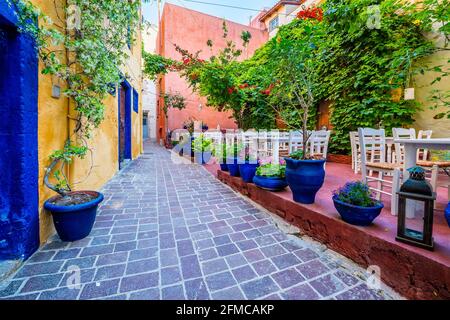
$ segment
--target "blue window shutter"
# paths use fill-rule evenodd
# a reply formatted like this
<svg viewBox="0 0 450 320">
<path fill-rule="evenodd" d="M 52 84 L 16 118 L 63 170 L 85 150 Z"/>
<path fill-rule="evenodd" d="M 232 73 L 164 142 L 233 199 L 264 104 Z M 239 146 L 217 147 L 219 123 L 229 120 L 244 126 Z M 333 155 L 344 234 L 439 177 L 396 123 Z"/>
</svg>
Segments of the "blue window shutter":
<svg viewBox="0 0 450 320">
<path fill-rule="evenodd" d="M 139 111 L 139 96 L 138 92 L 134 89 L 133 90 L 133 108 L 134 112 L 138 113 Z"/>
</svg>

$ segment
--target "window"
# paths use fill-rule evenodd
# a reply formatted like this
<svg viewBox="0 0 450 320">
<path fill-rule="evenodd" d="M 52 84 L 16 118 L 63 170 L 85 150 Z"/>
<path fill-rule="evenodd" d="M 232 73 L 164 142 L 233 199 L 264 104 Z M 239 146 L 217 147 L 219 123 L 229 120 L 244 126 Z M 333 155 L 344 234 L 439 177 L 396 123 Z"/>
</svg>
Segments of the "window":
<svg viewBox="0 0 450 320">
<path fill-rule="evenodd" d="M 269 32 L 271 32 L 277 28 L 278 28 L 279 24 L 279 18 L 277 15 L 276 17 L 271 20 L 270 19 L 269 26 Z"/>
</svg>

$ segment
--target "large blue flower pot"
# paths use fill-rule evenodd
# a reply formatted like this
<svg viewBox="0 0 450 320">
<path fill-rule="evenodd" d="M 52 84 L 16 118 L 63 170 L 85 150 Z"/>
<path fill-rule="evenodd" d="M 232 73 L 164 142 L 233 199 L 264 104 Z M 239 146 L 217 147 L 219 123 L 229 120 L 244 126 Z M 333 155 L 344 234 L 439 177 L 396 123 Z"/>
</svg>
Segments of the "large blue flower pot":
<svg viewBox="0 0 450 320">
<path fill-rule="evenodd" d="M 271 191 L 280 191 L 284 189 L 288 186 L 287 182 L 285 178 L 260 176 L 255 175 L 253 179 L 253 182 L 260 188 Z"/>
<path fill-rule="evenodd" d="M 445 210 L 445 217 L 447 221 L 449 228 L 450 226 L 450 202 L 449 202 Z"/>
<path fill-rule="evenodd" d="M 316 194 L 320 189 L 324 182 L 325 174 L 324 165 L 326 160 L 296 160 L 289 158 L 285 158 L 286 162 L 286 179 L 293 194 L 294 201 L 305 204 L 310 204 L 314 203 Z"/>
<path fill-rule="evenodd" d="M 384 206 L 380 201 L 377 205 L 373 207 L 365 207 L 357 206 L 339 201 L 335 195 L 333 198 L 334 205 L 343 220 L 348 223 L 354 225 L 363 226 L 367 226 L 371 224 L 380 214 Z"/>
<path fill-rule="evenodd" d="M 56 205 L 52 203 L 60 196 L 52 197 L 44 203 L 44 208 L 52 214 L 54 225 L 59 236 L 62 241 L 70 242 L 80 240 L 88 236 L 90 233 L 95 222 L 98 205 L 103 201 L 104 197 L 101 193 L 92 191 L 73 192 L 75 193 L 86 193 L 95 196 L 96 198 L 88 202 L 82 204 L 67 206 Z"/>
<path fill-rule="evenodd" d="M 222 163 L 221 165 L 220 163 L 220 170 L 223 171 L 228 172 L 228 165 L 226 163 Z"/>
<path fill-rule="evenodd" d="M 230 175 L 234 177 L 239 177 L 240 175 L 239 168 L 239 164 L 237 163 L 238 159 L 236 158 L 227 158 L 227 165 Z"/>
<path fill-rule="evenodd" d="M 255 176 L 257 168 L 258 168 L 259 164 L 257 163 L 249 163 L 247 162 L 243 164 L 239 164 L 239 171 L 241 178 L 242 176 L 243 181 L 249 183 L 253 182 L 253 177 Z"/>
<path fill-rule="evenodd" d="M 201 164 L 203 165 L 209 162 L 212 156 L 212 155 L 211 151 L 205 151 L 203 152 L 195 152 L 194 157 L 195 161 L 197 164 Z"/>
</svg>

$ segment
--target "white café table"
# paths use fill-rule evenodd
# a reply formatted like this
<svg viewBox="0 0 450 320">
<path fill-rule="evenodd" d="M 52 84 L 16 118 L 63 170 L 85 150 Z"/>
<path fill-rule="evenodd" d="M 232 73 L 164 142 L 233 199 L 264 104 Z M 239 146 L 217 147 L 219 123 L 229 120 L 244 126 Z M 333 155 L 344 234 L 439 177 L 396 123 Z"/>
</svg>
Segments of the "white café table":
<svg viewBox="0 0 450 320">
<path fill-rule="evenodd" d="M 432 139 L 397 139 L 393 141 L 396 143 L 403 144 L 405 152 L 404 175 L 404 181 L 409 177 L 409 173 L 405 170 L 415 166 L 416 166 L 417 156 L 417 149 L 442 150 L 450 150 L 450 138 L 434 138 Z M 406 209 L 408 218 L 414 218 L 414 207 L 412 202 L 408 201 Z"/>
</svg>

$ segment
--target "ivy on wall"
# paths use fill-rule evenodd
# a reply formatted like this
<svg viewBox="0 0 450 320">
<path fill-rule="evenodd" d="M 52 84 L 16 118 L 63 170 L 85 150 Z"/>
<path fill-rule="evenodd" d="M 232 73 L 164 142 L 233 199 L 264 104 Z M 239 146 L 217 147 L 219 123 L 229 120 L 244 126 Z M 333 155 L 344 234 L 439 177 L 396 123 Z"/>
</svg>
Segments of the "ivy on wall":
<svg viewBox="0 0 450 320">
<path fill-rule="evenodd" d="M 192 54 L 178 47 L 183 62 L 167 61 L 162 71 L 156 66 L 147 65 L 146 70 L 159 73 L 178 71 L 198 94 L 206 97 L 209 105 L 221 110 L 232 110 L 234 119 L 240 128 L 270 129 L 276 127 L 276 119 L 280 119 L 291 129 L 299 129 L 302 125 L 301 120 L 302 108 L 301 103 L 293 103 L 296 93 L 307 88 L 296 88 L 294 83 L 287 81 L 289 71 L 285 66 L 308 63 L 311 81 L 307 81 L 316 108 L 310 109 L 309 126 L 314 127 L 318 104 L 323 101 L 331 101 L 331 122 L 334 127 L 330 145 L 331 152 L 348 153 L 350 149 L 349 132 L 361 127 L 384 127 L 389 135 L 392 128 L 412 125 L 414 116 L 421 107 L 432 107 L 437 104 L 448 105 L 448 92 L 432 92 L 430 100 L 435 101 L 427 106 L 420 106 L 416 100 L 394 99 L 393 92 L 414 86 L 415 75 L 428 73 L 433 75 L 433 83 L 443 81 L 449 72 L 449 66 L 424 65 L 424 58 L 440 50 L 448 50 L 450 9 L 447 1 L 430 0 L 414 3 L 396 0 L 328 0 L 319 8 L 308 9 L 300 12 L 297 19 L 279 29 L 278 34 L 263 46 L 250 59 L 238 62 L 239 52 L 231 40 L 217 57 L 213 56 L 207 61 L 200 61 L 197 54 Z M 443 47 L 437 47 L 432 38 L 441 36 L 445 39 Z M 157 63 L 160 58 L 152 57 Z M 437 117 L 447 116 L 438 113 Z"/>
<path fill-rule="evenodd" d="M 58 18 L 53 21 L 28 0 L 6 0 L 17 12 L 21 32 L 26 32 L 33 36 L 36 41 L 37 53 L 44 66 L 42 73 L 58 77 L 65 85 L 64 93 L 73 104 L 76 114 L 74 131 L 65 144 L 64 149 L 56 151 L 50 156 L 52 163 L 48 168 L 45 177 L 45 183 L 51 189 L 64 196 L 71 190 L 67 179 L 64 174 L 64 166 L 71 163 L 74 157 L 84 158 L 90 151 L 88 141 L 92 135 L 92 129 L 97 128 L 104 119 L 105 107 L 104 100 L 111 91 L 111 87 L 115 86 L 124 79 L 118 67 L 123 66 L 128 56 L 126 48 L 130 41 L 134 39 L 134 32 L 138 28 L 140 1 L 69 0 L 64 2 L 55 2 L 54 9 Z M 52 171 L 57 181 L 55 185 L 49 182 Z"/>
</svg>

